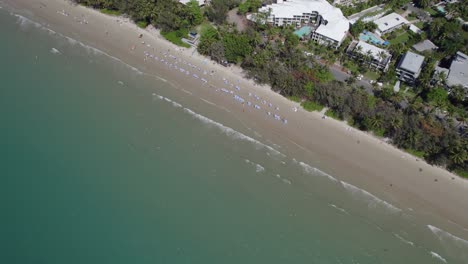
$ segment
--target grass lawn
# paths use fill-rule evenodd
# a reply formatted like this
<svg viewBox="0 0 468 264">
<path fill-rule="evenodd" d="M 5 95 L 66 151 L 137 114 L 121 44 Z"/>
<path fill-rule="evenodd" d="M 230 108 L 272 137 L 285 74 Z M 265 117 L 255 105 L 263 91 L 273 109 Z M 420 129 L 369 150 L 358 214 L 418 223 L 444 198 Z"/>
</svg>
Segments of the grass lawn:
<svg viewBox="0 0 468 264">
<path fill-rule="evenodd" d="M 301 105 L 305 110 L 310 111 L 321 111 L 323 108 L 323 106 L 311 101 L 304 101 L 306 102 L 302 102 Z"/>
<path fill-rule="evenodd" d="M 404 151 L 408 152 L 408 153 L 420 158 L 424 158 L 425 153 L 422 151 L 418 151 L 411 149 L 407 149 Z"/>
<path fill-rule="evenodd" d="M 301 102 L 301 98 L 297 96 L 289 96 L 288 99 L 295 102 Z"/>
<path fill-rule="evenodd" d="M 467 178 L 468 180 L 468 171 L 466 171 L 456 170 L 455 173 L 460 176 L 464 178 Z"/>
<path fill-rule="evenodd" d="M 358 72 L 358 66 L 352 62 L 351 61 L 347 61 L 342 65 L 346 68 L 352 72 Z"/>
<path fill-rule="evenodd" d="M 166 39 L 175 44 L 183 47 L 190 48 L 190 45 L 187 44 L 182 41 L 182 37 L 186 36 L 188 34 L 188 30 L 186 30 L 180 29 L 182 30 L 167 32 L 161 32 L 161 33 Z"/>
<path fill-rule="evenodd" d="M 396 38 L 389 40 L 390 44 L 393 45 L 400 43 L 404 43 L 408 41 L 409 39 L 409 33 L 407 32 L 405 32 L 401 34 L 396 37 Z"/>
<path fill-rule="evenodd" d="M 400 15 L 404 13 L 406 11 L 402 9 L 394 9 L 394 13 L 395 12 Z"/>
<path fill-rule="evenodd" d="M 414 24 L 414 26 L 418 27 L 420 29 L 422 29 L 424 26 L 424 22 L 420 21 Z"/>
<path fill-rule="evenodd" d="M 103 9 L 101 9 L 100 12 L 108 15 L 118 16 L 122 14 L 119 10 Z"/>
<path fill-rule="evenodd" d="M 432 16 L 436 16 L 438 13 L 438 12 L 430 7 L 428 7 L 423 10 L 427 12 Z"/>
<path fill-rule="evenodd" d="M 377 72 L 371 71 L 367 71 L 364 75 L 365 78 L 372 80 L 377 80 L 380 76 L 381 75 Z"/>
<path fill-rule="evenodd" d="M 409 21 L 417 19 L 416 15 L 413 13 L 409 13 L 411 14 L 408 14 L 406 18 L 408 19 L 406 20 L 410 20 Z"/>
<path fill-rule="evenodd" d="M 137 21 L 136 24 L 137 26 L 144 29 L 148 26 L 148 22 L 144 21 Z"/>
<path fill-rule="evenodd" d="M 333 118 L 337 120 L 341 120 L 336 112 L 331 109 L 328 109 L 325 113 L 326 116 Z"/>
</svg>

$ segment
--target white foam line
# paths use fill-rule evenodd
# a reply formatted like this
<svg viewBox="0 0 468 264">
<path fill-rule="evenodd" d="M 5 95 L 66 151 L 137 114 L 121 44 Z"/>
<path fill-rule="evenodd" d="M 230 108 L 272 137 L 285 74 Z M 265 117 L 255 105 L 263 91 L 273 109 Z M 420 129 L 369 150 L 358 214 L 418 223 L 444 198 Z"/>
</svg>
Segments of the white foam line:
<svg viewBox="0 0 468 264">
<path fill-rule="evenodd" d="M 245 159 L 245 161 L 247 164 L 251 164 L 254 165 L 257 173 L 265 171 L 265 168 L 259 164 L 258 164 L 247 159 Z"/>
<path fill-rule="evenodd" d="M 442 256 L 437 253 L 433 251 L 430 251 L 431 256 L 434 258 L 436 258 L 440 260 L 445 263 L 447 263 L 446 259 L 442 257 Z"/>
<path fill-rule="evenodd" d="M 450 233 L 431 225 L 427 225 L 427 226 L 431 231 L 434 235 L 435 235 L 441 240 L 445 239 L 449 239 L 463 246 L 468 247 L 468 241 L 458 237 Z"/>
<path fill-rule="evenodd" d="M 195 112 L 188 108 L 184 108 L 184 111 L 190 114 L 199 120 L 207 124 L 213 125 L 218 128 L 224 133 L 234 139 L 238 139 L 247 141 L 255 144 L 256 145 L 267 149 L 273 153 L 277 155 L 285 156 L 283 154 L 270 146 L 267 145 L 263 143 L 245 135 L 233 129 L 215 121 L 208 118 Z"/>
<path fill-rule="evenodd" d="M 256 166 L 256 171 L 257 173 L 262 172 L 266 169 L 265 168 L 259 164 L 254 165 Z"/>
<path fill-rule="evenodd" d="M 405 239 L 399 235 L 398 234 L 394 234 L 394 236 L 401 240 L 403 242 L 412 246 L 414 246 L 414 243 L 411 241 Z"/>
<path fill-rule="evenodd" d="M 338 180 L 332 176 L 318 169 L 307 164 L 303 162 L 299 162 L 299 164 L 303 169 L 305 172 L 313 175 L 317 175 L 326 177 L 331 180 L 335 182 L 338 182 Z M 293 162 L 296 162 L 295 158 L 294 160 L 293 158 Z"/>
<path fill-rule="evenodd" d="M 21 15 L 12 13 L 12 15 L 18 17 L 22 25 L 28 23 L 30 23 L 34 25 L 39 28 L 44 29 L 50 32 L 58 35 L 65 38 L 69 41 L 69 43 L 73 45 L 77 43 L 89 51 L 89 50 L 93 51 L 94 54 L 97 54 L 104 55 L 118 62 L 119 62 L 128 67 L 139 74 L 144 74 L 140 70 L 124 62 L 118 58 L 110 55 L 107 53 L 103 51 L 93 47 L 85 44 L 77 40 L 67 36 L 60 33 L 58 33 L 48 28 L 41 24 L 31 20 Z M 159 78 L 161 77 L 155 76 Z M 161 78 L 163 81 L 165 80 Z"/>
<path fill-rule="evenodd" d="M 182 91 L 188 94 L 193 95 L 193 93 L 184 89 L 181 89 Z"/>
<path fill-rule="evenodd" d="M 346 182 L 342 181 L 341 182 L 342 186 L 349 192 L 353 195 L 360 195 L 371 200 L 370 201 L 373 203 L 368 203 L 369 207 L 375 207 L 379 204 L 382 205 L 394 213 L 399 212 L 402 210 L 395 206 L 385 201 L 366 191 Z"/>
<path fill-rule="evenodd" d="M 58 49 L 54 48 L 52 48 L 51 51 L 52 54 L 56 54 L 60 55 L 61 53 Z"/>
<path fill-rule="evenodd" d="M 330 204 L 328 205 L 336 209 L 341 212 L 349 215 L 349 213 L 344 209 L 337 206 L 333 204 Z"/>
<path fill-rule="evenodd" d="M 206 100 L 202 98 L 201 99 L 201 100 L 209 104 L 215 106 L 219 106 L 214 103 L 210 101 Z"/>
</svg>

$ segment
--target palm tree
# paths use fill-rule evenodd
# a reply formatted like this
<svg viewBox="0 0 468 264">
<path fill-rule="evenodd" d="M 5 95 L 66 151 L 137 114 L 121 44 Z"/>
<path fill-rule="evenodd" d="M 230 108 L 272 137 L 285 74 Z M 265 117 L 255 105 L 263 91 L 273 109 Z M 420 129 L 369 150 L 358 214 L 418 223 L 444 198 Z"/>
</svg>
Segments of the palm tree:
<svg viewBox="0 0 468 264">
<path fill-rule="evenodd" d="M 368 63 L 368 67 L 370 67 L 372 63 L 373 59 L 372 52 L 369 50 L 367 50 L 366 53 L 366 59 Z"/>
<path fill-rule="evenodd" d="M 370 126 L 374 129 L 378 129 L 382 128 L 383 123 L 383 119 L 381 115 L 376 115 L 369 117 L 369 122 Z"/>
<path fill-rule="evenodd" d="M 403 119 L 399 116 L 392 116 L 391 120 L 390 121 L 390 127 L 393 129 L 391 130 L 397 131 L 402 128 L 403 123 Z"/>
<path fill-rule="evenodd" d="M 454 162 L 456 164 L 461 164 L 465 163 L 468 159 L 468 153 L 467 149 L 461 146 L 462 144 L 460 143 L 458 144 L 454 144 L 450 147 L 449 152 L 449 156 L 453 163 Z"/>
<path fill-rule="evenodd" d="M 378 59 L 379 57 L 379 62 L 382 62 L 386 57 L 386 53 L 383 51 L 379 51 L 377 55 Z"/>
</svg>

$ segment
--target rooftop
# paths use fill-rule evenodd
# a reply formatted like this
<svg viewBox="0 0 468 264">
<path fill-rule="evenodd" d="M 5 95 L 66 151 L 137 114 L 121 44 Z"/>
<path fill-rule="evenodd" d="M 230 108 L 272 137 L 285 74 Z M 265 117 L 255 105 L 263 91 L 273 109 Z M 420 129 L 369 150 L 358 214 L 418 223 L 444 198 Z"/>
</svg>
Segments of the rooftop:
<svg viewBox="0 0 468 264">
<path fill-rule="evenodd" d="M 372 57 L 377 60 L 380 61 L 384 60 L 389 57 L 390 57 L 390 54 L 385 50 L 372 45 L 367 43 L 363 41 L 359 41 L 354 50 L 358 49 L 359 46 L 361 50 L 360 53 L 365 54 L 367 54 L 368 51 L 370 51 Z M 383 59 L 380 58 L 379 54 L 381 54 L 381 53 L 385 55 Z"/>
<path fill-rule="evenodd" d="M 455 58 L 452 62 L 450 67 L 450 71 L 447 77 L 447 83 L 449 86 L 460 85 L 465 86 L 463 87 L 468 87 L 468 57 L 465 53 L 457 52 L 457 54 Z"/>
<path fill-rule="evenodd" d="M 281 0 L 277 0 L 277 3 L 265 6 L 259 9 L 258 12 L 266 12 L 271 11 L 270 19 L 273 17 L 278 18 L 293 18 L 304 13 L 318 12 L 327 23 L 323 23 L 317 28 L 315 32 L 334 40 L 341 41 L 345 36 L 349 28 L 349 22 L 343 15 L 340 9 L 333 6 L 325 0 L 291 0 L 285 1 Z"/>
<path fill-rule="evenodd" d="M 408 51 L 403 57 L 400 62 L 398 68 L 403 68 L 401 69 L 407 70 L 414 73 L 419 73 L 420 70 L 424 61 L 424 56 L 419 55 L 412 52 Z"/>
<path fill-rule="evenodd" d="M 410 22 L 400 15 L 396 13 L 392 13 L 388 15 L 380 18 L 374 21 L 374 22 L 378 27 L 378 29 L 382 32 L 386 31 L 401 24 L 407 24 Z"/>
</svg>

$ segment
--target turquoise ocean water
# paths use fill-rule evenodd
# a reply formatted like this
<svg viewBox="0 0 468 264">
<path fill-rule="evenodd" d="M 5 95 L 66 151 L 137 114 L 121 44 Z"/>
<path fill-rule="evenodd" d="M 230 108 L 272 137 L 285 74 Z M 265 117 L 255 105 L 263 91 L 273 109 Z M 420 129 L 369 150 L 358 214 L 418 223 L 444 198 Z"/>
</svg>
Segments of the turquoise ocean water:
<svg viewBox="0 0 468 264">
<path fill-rule="evenodd" d="M 0 121 L 1 194 L 0 263 L 445 263 L 467 263 L 468 243 L 457 239 L 419 219 L 415 219 L 407 209 L 395 207 L 362 190 L 334 178 L 282 154 L 247 135 L 226 126 L 221 113 L 214 113 L 208 106 L 192 102 L 163 82 L 159 82 L 95 50 L 0 9 Z"/>
</svg>

